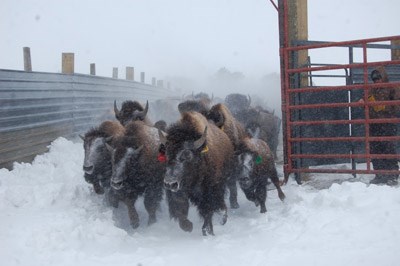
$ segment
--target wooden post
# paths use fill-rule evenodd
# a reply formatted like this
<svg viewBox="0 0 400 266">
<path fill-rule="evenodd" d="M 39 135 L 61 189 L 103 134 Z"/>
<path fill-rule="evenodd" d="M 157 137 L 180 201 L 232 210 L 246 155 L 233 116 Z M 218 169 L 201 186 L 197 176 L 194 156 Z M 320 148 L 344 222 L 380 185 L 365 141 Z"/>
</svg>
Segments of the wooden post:
<svg viewBox="0 0 400 266">
<path fill-rule="evenodd" d="M 113 67 L 112 78 L 118 79 L 118 68 L 117 67 Z"/>
<path fill-rule="evenodd" d="M 159 87 L 163 88 L 163 80 L 158 80 L 157 83 L 157 87 Z"/>
<path fill-rule="evenodd" d="M 91 63 L 90 66 L 90 75 L 96 75 L 95 63 Z"/>
<path fill-rule="evenodd" d="M 31 72 L 32 70 L 31 58 L 30 49 L 29 47 L 23 47 L 24 66 L 24 71 Z"/>
<path fill-rule="evenodd" d="M 400 48 L 396 48 L 398 49 L 392 49 L 391 52 L 391 60 L 400 60 Z M 395 46 L 400 47 L 400 40 L 392 40 L 391 43 L 392 46 Z"/>
<path fill-rule="evenodd" d="M 62 73 L 67 74 L 73 74 L 74 72 L 74 53 L 62 53 Z"/>
<path fill-rule="evenodd" d="M 154 76 L 152 79 L 152 86 L 156 86 L 156 79 Z"/>
<path fill-rule="evenodd" d="M 134 80 L 134 68 L 132 67 L 126 67 L 126 80 Z"/>
<path fill-rule="evenodd" d="M 145 72 L 141 72 L 141 76 L 140 81 L 141 83 L 145 83 Z"/>
<path fill-rule="evenodd" d="M 294 41 L 304 41 L 308 40 L 308 25 L 307 0 L 295 0 L 291 1 L 287 1 L 288 5 L 288 12 L 289 40 L 289 45 L 292 46 Z M 308 50 L 302 50 L 297 52 L 297 58 L 296 62 L 290 62 L 290 65 L 299 67 L 307 65 L 308 61 Z M 303 72 L 300 76 L 300 87 L 305 87 L 309 85 L 307 73 Z"/>
</svg>

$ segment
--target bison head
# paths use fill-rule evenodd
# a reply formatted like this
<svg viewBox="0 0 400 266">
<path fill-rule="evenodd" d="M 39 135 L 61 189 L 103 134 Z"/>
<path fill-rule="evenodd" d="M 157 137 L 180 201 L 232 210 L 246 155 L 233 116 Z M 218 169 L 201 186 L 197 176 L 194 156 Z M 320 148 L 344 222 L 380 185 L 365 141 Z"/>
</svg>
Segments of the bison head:
<svg viewBox="0 0 400 266">
<path fill-rule="evenodd" d="M 129 145 L 129 137 L 123 137 L 122 140 L 117 141 L 114 148 L 107 144 L 107 147 L 111 153 L 112 168 L 111 185 L 112 188 L 118 191 L 124 188 L 127 180 L 130 175 L 135 175 L 135 167 L 138 163 L 138 159 L 143 148 L 143 145 L 136 147 Z"/>
<path fill-rule="evenodd" d="M 111 171 L 110 154 L 106 148 L 106 143 L 107 139 L 104 137 L 88 137 L 80 136 L 84 143 L 84 160 L 83 169 L 85 173 L 85 178 L 88 183 L 94 184 L 99 182 L 104 187 L 108 186 L 109 175 L 111 177 Z"/>
<path fill-rule="evenodd" d="M 227 106 L 234 116 L 235 116 L 240 112 L 243 110 L 247 110 L 250 106 L 251 102 L 251 100 L 250 96 L 246 96 L 242 94 L 241 94 L 233 93 L 235 94 L 230 94 L 226 96 L 225 101 L 226 106 Z"/>
<path fill-rule="evenodd" d="M 162 144 L 165 148 L 166 160 L 166 173 L 164 177 L 164 187 L 169 190 L 176 192 L 182 189 L 185 185 L 185 178 L 192 175 L 191 171 L 195 170 L 192 166 L 202 151 L 203 153 L 206 146 L 207 130 L 207 126 L 202 134 L 197 140 L 183 140 L 179 142 L 173 141 L 169 141 L 169 137 L 165 136 L 163 132 L 159 130 L 160 140 Z"/>
<path fill-rule="evenodd" d="M 146 105 L 144 109 L 141 104 L 136 101 L 125 101 L 122 105 L 121 110 L 118 110 L 116 103 L 116 101 L 114 101 L 114 110 L 116 119 L 124 126 L 126 126 L 129 122 L 134 121 L 144 121 L 146 118 L 148 112 L 149 106 L 148 102 L 147 100 Z"/>
<path fill-rule="evenodd" d="M 258 164 L 261 163 L 261 157 L 254 154 L 250 152 L 242 152 L 238 157 L 238 164 L 239 174 L 238 178 L 239 184 L 243 189 L 247 189 L 253 186 L 254 182 L 253 168 Z"/>
</svg>

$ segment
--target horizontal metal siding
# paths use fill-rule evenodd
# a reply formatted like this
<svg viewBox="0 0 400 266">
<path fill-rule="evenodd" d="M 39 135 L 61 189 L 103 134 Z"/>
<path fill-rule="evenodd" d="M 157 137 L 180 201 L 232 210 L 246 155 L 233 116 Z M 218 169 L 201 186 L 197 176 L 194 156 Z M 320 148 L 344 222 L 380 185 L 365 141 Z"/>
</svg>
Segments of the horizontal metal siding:
<svg viewBox="0 0 400 266">
<path fill-rule="evenodd" d="M 130 99 L 142 102 L 160 99 L 165 95 L 175 95 L 166 89 L 132 81 L 77 74 L 71 75 L 52 73 L 15 71 L 11 70 L 0 70 L 0 168 L 6 168 L 11 169 L 14 162 L 31 162 L 36 155 L 47 151 L 47 146 L 58 137 L 75 138 L 78 134 L 82 134 L 92 127 L 97 126 L 100 122 L 114 117 L 113 108 L 114 99 L 120 108 L 122 101 Z"/>
</svg>

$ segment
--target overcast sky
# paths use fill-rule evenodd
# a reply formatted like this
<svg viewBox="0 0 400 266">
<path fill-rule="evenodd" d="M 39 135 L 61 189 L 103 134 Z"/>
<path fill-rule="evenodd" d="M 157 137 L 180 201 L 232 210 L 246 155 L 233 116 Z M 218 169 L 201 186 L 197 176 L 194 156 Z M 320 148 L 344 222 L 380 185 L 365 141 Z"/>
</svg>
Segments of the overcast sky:
<svg viewBox="0 0 400 266">
<path fill-rule="evenodd" d="M 246 77 L 257 78 L 272 72 L 279 72 L 278 15 L 270 0 L 98 0 L 0 0 L 0 69 L 23 69 L 23 46 L 31 47 L 33 71 L 61 72 L 61 52 L 75 52 L 75 72 L 89 74 L 89 63 L 96 63 L 96 70 L 98 75 L 110 77 L 114 66 L 119 68 L 120 77 L 125 77 L 125 66 L 135 66 L 135 79 L 139 79 L 139 72 L 145 71 L 148 80 L 154 76 L 161 79 L 170 76 L 196 77 L 203 78 L 214 73 L 223 66 L 233 72 L 242 72 Z M 367 1 L 363 0 L 308 0 L 309 40 L 339 41 L 395 35 L 399 35 L 399 20 L 400 0 Z"/>
</svg>

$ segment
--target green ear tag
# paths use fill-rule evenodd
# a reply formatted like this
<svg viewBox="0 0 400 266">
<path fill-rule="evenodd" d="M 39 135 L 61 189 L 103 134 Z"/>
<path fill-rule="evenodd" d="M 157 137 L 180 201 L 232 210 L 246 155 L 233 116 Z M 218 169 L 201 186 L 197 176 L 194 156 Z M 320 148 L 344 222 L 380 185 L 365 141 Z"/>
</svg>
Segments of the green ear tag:
<svg viewBox="0 0 400 266">
<path fill-rule="evenodd" d="M 260 164 L 262 162 L 262 158 L 260 155 L 256 157 L 255 162 L 256 165 Z"/>
</svg>

